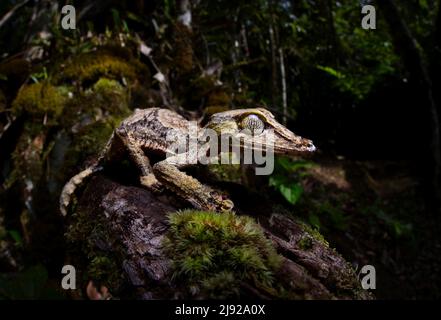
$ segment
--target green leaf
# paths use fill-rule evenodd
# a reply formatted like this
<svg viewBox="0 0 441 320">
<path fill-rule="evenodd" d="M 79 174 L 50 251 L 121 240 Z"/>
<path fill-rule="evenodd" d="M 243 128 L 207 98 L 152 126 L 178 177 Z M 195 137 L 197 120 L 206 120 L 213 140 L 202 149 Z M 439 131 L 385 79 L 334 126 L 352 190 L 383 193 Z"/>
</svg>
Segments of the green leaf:
<svg viewBox="0 0 441 320">
<path fill-rule="evenodd" d="M 345 76 L 342 73 L 328 66 L 324 66 L 318 65 L 317 66 L 318 69 L 323 71 L 339 79 L 343 78 Z"/>
<path fill-rule="evenodd" d="M 22 243 L 22 238 L 20 234 L 17 230 L 8 230 L 8 232 L 11 237 L 15 242 L 16 244 L 21 245 Z"/>
<path fill-rule="evenodd" d="M 271 176 L 270 179 L 269 184 L 277 189 L 289 203 L 294 204 L 296 204 L 299 200 L 304 191 L 302 186 L 299 184 L 294 182 L 290 182 L 286 181 L 287 179 L 283 176 Z"/>
<path fill-rule="evenodd" d="M 287 185 L 282 185 L 279 190 L 287 201 L 293 204 L 297 203 L 301 196 L 303 192 L 303 188 L 298 184 L 293 184 L 286 186 Z"/>
</svg>

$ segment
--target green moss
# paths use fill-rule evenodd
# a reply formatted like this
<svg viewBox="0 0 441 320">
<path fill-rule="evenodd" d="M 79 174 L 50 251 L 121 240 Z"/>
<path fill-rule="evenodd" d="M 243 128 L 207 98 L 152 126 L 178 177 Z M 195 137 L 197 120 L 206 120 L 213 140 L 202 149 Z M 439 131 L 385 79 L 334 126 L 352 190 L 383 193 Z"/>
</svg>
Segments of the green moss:
<svg viewBox="0 0 441 320">
<path fill-rule="evenodd" d="M 299 248 L 306 251 L 306 250 L 310 250 L 312 248 L 313 244 L 311 237 L 307 236 L 303 236 L 298 242 L 297 245 L 298 243 Z"/>
<path fill-rule="evenodd" d="M 111 92 L 119 92 L 123 91 L 123 87 L 117 81 L 106 78 L 101 78 L 94 84 L 93 89 L 96 92 L 102 93 Z"/>
<path fill-rule="evenodd" d="M 92 279 L 96 284 L 106 286 L 112 293 L 117 294 L 124 282 L 124 278 L 120 268 L 118 255 L 97 248 L 96 243 L 114 243 L 114 239 L 110 239 L 112 235 L 106 227 L 105 217 L 101 216 L 96 216 L 91 222 L 90 213 L 86 210 L 77 209 L 72 215 L 72 222 L 69 226 L 65 236 L 69 247 L 68 250 L 73 258 L 76 265 L 86 266 L 85 271 L 82 275 L 83 287 Z M 92 192 L 86 188 L 85 192 Z"/>
<path fill-rule="evenodd" d="M 80 54 L 70 61 L 56 78 L 56 82 L 69 80 L 76 81 L 82 84 L 86 83 L 95 83 L 99 78 L 104 77 L 119 80 L 123 78 L 130 81 L 144 79 L 144 80 L 149 78 L 149 72 L 146 66 L 134 59 L 115 54 L 109 49 Z"/>
<path fill-rule="evenodd" d="M 301 226 L 305 232 L 306 232 L 313 237 L 311 238 L 313 238 L 321 243 L 326 246 L 329 247 L 329 243 L 328 243 L 320 232 L 315 228 L 314 228 L 307 224 L 299 220 L 296 221 L 301 225 Z"/>
<path fill-rule="evenodd" d="M 105 78 L 100 78 L 93 86 L 92 91 L 88 94 L 93 96 L 93 104 L 97 107 L 99 107 L 112 115 L 117 116 L 127 116 L 130 112 L 128 105 L 128 92 L 127 88 L 125 88 L 117 81 Z"/>
<path fill-rule="evenodd" d="M 12 109 L 14 114 L 18 115 L 24 112 L 34 116 L 46 115 L 51 119 L 55 119 L 62 114 L 65 105 L 68 98 L 68 91 L 63 87 L 55 87 L 45 81 L 24 86 L 19 92 L 12 105 Z"/>
<path fill-rule="evenodd" d="M 164 243 L 165 250 L 173 261 L 174 277 L 178 282 L 185 282 L 193 293 L 199 292 L 211 298 L 223 298 L 236 295 L 240 292 L 240 281 L 246 281 L 251 282 L 256 286 L 270 289 L 273 283 L 274 272 L 279 268 L 280 259 L 270 241 L 266 239 L 260 227 L 249 217 L 237 216 L 233 213 L 218 214 L 213 212 L 209 212 L 188 210 L 171 214 L 169 218 L 171 226 Z"/>
<path fill-rule="evenodd" d="M 78 165 L 84 163 L 87 159 L 98 156 L 103 149 L 111 135 L 115 127 L 112 121 L 106 121 L 102 120 L 83 127 L 75 134 L 75 138 L 66 153 L 65 160 L 63 165 L 65 169 L 61 172 L 69 171 L 75 168 L 75 171 Z"/>
<path fill-rule="evenodd" d="M 95 256 L 89 264 L 88 269 L 88 277 L 96 282 L 104 285 L 109 288 L 117 288 L 121 286 L 122 282 L 122 278 L 120 270 L 114 259 L 112 259 L 106 256 Z"/>
<path fill-rule="evenodd" d="M 65 121 L 70 122 L 63 125 L 66 127 L 76 126 L 73 142 L 69 147 L 65 157 L 66 159 L 65 164 L 67 171 L 75 167 L 79 164 L 84 162 L 87 158 L 97 156 L 105 146 L 113 131 L 125 117 L 127 117 L 131 112 L 128 106 L 128 97 L 127 90 L 118 81 L 102 78 L 83 94 L 76 97 L 68 104 L 68 112 L 72 116 L 67 116 Z M 84 125 L 78 126 L 80 121 L 70 123 L 80 111 Z"/>
</svg>

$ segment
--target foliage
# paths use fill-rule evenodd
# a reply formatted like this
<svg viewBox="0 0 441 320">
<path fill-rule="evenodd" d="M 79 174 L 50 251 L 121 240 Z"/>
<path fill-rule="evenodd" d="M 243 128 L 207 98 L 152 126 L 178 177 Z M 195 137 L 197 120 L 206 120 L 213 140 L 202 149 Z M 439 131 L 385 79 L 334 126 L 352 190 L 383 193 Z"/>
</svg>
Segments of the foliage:
<svg viewBox="0 0 441 320">
<path fill-rule="evenodd" d="M 62 298 L 61 294 L 51 288 L 48 284 L 48 271 L 41 265 L 37 265 L 28 268 L 20 272 L 12 274 L 0 274 L 0 299 L 6 299 L 10 300 L 21 299 L 58 299 Z"/>
<path fill-rule="evenodd" d="M 269 185 L 273 187 L 278 190 L 287 201 L 292 204 L 296 204 L 300 199 L 303 193 L 303 187 L 299 182 L 299 178 L 303 177 L 305 173 L 304 169 L 309 168 L 314 165 L 313 163 L 301 160 L 297 161 L 292 161 L 287 158 L 278 157 L 276 160 L 275 173 L 270 177 L 269 181 Z"/>
<path fill-rule="evenodd" d="M 388 232 L 392 234 L 395 238 L 400 239 L 412 237 L 413 227 L 412 223 L 401 221 L 403 220 L 395 217 L 389 213 L 377 203 L 374 203 L 373 205 L 363 208 L 362 213 L 370 217 L 371 220 L 373 216 L 378 219 L 383 223 L 384 223 Z"/>
</svg>

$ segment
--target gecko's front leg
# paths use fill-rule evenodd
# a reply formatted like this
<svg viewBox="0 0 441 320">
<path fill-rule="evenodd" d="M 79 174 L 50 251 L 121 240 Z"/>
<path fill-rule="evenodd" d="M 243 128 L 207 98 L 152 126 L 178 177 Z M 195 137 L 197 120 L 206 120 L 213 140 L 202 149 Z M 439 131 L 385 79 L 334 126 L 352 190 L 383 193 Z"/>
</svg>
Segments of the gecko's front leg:
<svg viewBox="0 0 441 320">
<path fill-rule="evenodd" d="M 120 131 L 116 131 L 117 136 L 119 137 L 125 146 L 128 151 L 130 156 L 135 163 L 139 169 L 141 174 L 139 179 L 141 184 L 150 190 L 156 193 L 160 193 L 162 190 L 162 186 L 157 180 L 153 173 L 153 170 L 148 157 L 144 153 L 144 152 L 139 146 L 136 142 L 136 140 L 132 138 L 130 134 L 121 129 Z"/>
<path fill-rule="evenodd" d="M 193 165 L 182 160 L 187 154 L 181 154 L 156 163 L 153 167 L 153 171 L 157 179 L 167 188 L 171 190 L 200 210 L 219 211 L 230 211 L 234 206 L 233 202 L 218 191 L 203 184 L 196 179 L 179 170 Z"/>
</svg>

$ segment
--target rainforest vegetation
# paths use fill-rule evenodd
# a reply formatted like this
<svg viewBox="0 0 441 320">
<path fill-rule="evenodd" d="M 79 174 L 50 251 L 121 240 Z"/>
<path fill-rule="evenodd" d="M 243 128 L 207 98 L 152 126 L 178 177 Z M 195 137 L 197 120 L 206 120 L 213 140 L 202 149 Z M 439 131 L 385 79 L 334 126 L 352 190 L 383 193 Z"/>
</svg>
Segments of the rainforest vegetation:
<svg viewBox="0 0 441 320">
<path fill-rule="evenodd" d="M 1 0 L 0 5 L 0 299 L 210 298 L 253 297 L 276 299 L 320 299 L 339 298 L 362 299 L 424 299 L 441 297 L 441 126 L 441 1 L 437 0 L 257 0 L 253 1 L 151 0 Z M 58 207 L 60 192 L 68 179 L 95 161 L 117 125 L 137 108 L 161 107 L 171 109 L 190 119 L 200 119 L 221 111 L 243 108 L 264 107 L 273 113 L 278 121 L 297 134 L 312 139 L 318 150 L 310 157 L 277 157 L 273 175 L 256 177 L 240 166 L 213 165 L 197 176 L 228 191 L 238 206 L 236 213 L 220 214 L 194 210 L 169 194 L 159 201 L 138 185 L 134 167 L 126 158 L 96 177 L 79 191 L 71 216 L 62 218 Z M 359 284 L 362 266 L 376 267 L 376 289 L 364 291 Z M 64 264 L 76 266 L 76 290 L 65 290 L 60 286 Z M 363 6 L 375 7 L 375 29 L 362 28 Z M 75 28 L 63 28 L 62 20 L 73 13 Z M 116 203 L 128 203 L 122 210 Z M 62 9 L 69 4 L 75 11 Z"/>
</svg>

